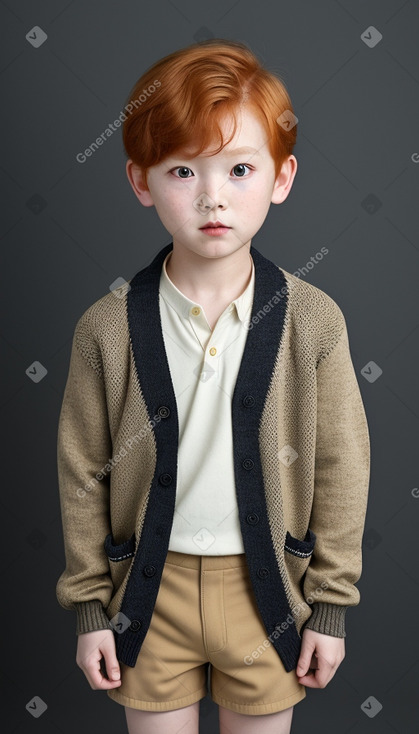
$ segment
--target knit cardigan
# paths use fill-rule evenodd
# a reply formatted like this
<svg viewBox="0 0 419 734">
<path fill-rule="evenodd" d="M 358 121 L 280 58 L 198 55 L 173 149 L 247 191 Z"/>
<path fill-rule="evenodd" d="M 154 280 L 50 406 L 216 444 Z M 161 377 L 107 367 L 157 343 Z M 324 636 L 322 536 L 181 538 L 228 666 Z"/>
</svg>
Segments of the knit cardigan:
<svg viewBox="0 0 419 734">
<path fill-rule="evenodd" d="M 266 644 L 272 643 L 288 672 L 296 668 L 304 628 L 344 638 L 346 608 L 359 604 L 361 594 L 355 585 L 362 572 L 362 546 L 370 473 L 370 444 L 366 416 L 350 353 L 346 322 L 339 305 L 326 293 L 276 265 L 251 245 L 250 251 L 255 267 L 255 289 L 246 342 L 232 398 L 232 420 L 235 484 L 242 538 L 254 596 L 266 630 Z M 76 634 L 101 629 L 113 630 L 118 660 L 133 668 L 151 621 L 167 553 L 175 506 L 179 431 L 176 400 L 165 350 L 159 308 L 159 281 L 164 258 L 174 246 L 169 243 L 119 291 L 110 292 L 88 307 L 76 323 L 58 427 L 57 462 L 66 565 L 56 584 L 58 604 L 76 612 Z"/>
</svg>

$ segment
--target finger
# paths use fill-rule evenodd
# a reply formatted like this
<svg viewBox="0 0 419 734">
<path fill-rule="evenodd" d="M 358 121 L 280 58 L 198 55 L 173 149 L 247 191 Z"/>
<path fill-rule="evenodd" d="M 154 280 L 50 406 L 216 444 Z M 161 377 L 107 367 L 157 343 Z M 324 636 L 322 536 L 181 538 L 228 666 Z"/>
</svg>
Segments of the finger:
<svg viewBox="0 0 419 734">
<path fill-rule="evenodd" d="M 108 649 L 103 650 L 103 657 L 101 661 L 103 669 L 103 673 L 107 680 L 111 682 L 120 681 L 121 677 L 121 673 L 118 661 L 113 651 Z"/>
<path fill-rule="evenodd" d="M 101 665 L 103 658 L 101 660 L 96 662 L 86 670 L 86 676 L 92 688 L 96 690 L 105 690 L 117 687 L 121 685 L 121 680 L 109 680 L 106 673 L 105 664 Z"/>
<path fill-rule="evenodd" d="M 308 648 L 303 645 L 301 651 L 296 670 L 296 674 L 299 676 L 303 675 L 307 673 L 310 667 L 312 667 L 313 652 L 312 648 Z"/>
<path fill-rule="evenodd" d="M 85 669 L 85 674 L 88 679 L 91 688 L 96 689 L 103 689 L 107 685 L 108 681 L 101 669 L 100 660 L 94 660 L 87 665 Z"/>
<path fill-rule="evenodd" d="M 321 688 L 325 686 L 326 682 L 321 675 L 318 670 L 314 670 L 310 668 L 307 674 L 302 676 L 298 676 L 298 680 L 301 685 L 312 688 Z"/>
<path fill-rule="evenodd" d="M 119 681 L 121 677 L 120 672 L 120 667 L 114 651 L 106 647 L 103 651 L 103 657 L 101 663 L 103 660 L 104 673 L 109 681 Z"/>
</svg>

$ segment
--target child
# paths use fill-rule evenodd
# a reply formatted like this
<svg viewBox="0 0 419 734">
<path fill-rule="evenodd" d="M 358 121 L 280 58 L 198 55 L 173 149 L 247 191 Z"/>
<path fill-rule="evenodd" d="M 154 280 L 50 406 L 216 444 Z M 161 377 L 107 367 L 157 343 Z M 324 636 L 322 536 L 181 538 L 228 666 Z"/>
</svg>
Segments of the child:
<svg viewBox="0 0 419 734">
<path fill-rule="evenodd" d="M 128 178 L 137 198 L 146 207 L 154 206 L 173 240 L 127 283 L 90 305 L 76 324 L 58 431 L 58 471 L 67 568 L 57 582 L 58 603 L 77 612 L 77 661 L 93 689 L 107 690 L 109 697 L 124 706 L 129 732 L 198 732 L 199 702 L 207 694 L 206 677 L 210 672 L 212 699 L 219 704 L 220 732 L 290 732 L 294 704 L 306 697 L 306 687 L 325 688 L 344 657 L 345 612 L 361 600 L 355 584 L 361 573 L 361 546 L 368 494 L 370 450 L 367 422 L 351 358 L 345 317 L 336 302 L 320 289 L 275 265 L 251 244 L 273 203 L 281 204 L 289 194 L 298 166 L 292 151 L 296 141 L 296 121 L 285 85 L 241 43 L 217 39 L 183 48 L 156 63 L 138 80 L 125 107 L 123 132 Z"/>
</svg>

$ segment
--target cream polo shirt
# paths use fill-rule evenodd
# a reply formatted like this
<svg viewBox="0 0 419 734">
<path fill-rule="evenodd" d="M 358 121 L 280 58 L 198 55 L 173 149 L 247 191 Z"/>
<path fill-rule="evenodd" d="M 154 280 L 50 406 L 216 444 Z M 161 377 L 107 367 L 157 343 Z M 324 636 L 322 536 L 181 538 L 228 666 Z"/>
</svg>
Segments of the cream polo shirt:
<svg viewBox="0 0 419 734">
<path fill-rule="evenodd" d="M 202 306 L 186 296 L 176 287 L 167 274 L 166 264 L 172 252 L 168 253 L 163 263 L 159 287 L 159 299 L 163 336 L 178 409 L 179 432 L 177 493 L 173 523 L 168 550 L 199 555 L 228 555 L 244 553 L 235 487 L 231 409 L 232 398 L 248 332 L 246 325 L 250 317 L 254 294 L 255 270 L 253 261 L 250 281 L 243 293 L 229 304 L 220 316 L 213 330 L 209 326 Z"/>
</svg>

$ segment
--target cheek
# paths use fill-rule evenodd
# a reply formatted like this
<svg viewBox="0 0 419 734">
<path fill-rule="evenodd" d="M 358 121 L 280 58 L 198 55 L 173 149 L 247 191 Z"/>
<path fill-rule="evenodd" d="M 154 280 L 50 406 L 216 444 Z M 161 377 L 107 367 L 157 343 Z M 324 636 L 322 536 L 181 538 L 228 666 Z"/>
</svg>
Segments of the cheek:
<svg viewBox="0 0 419 734">
<path fill-rule="evenodd" d="M 164 226 L 174 227 L 178 227 L 183 224 L 195 211 L 192 205 L 192 197 L 184 192 L 176 193 L 169 191 L 159 190 L 158 201 L 155 205 L 157 212 Z"/>
<path fill-rule="evenodd" d="M 239 203 L 242 207 L 244 216 L 248 218 L 260 217 L 266 214 L 266 212 L 269 208 L 270 203 L 270 199 L 267 193 L 262 189 L 253 187 L 251 190 L 244 192 Z"/>
<path fill-rule="evenodd" d="M 175 198 L 172 191 L 167 187 L 160 185 L 154 191 L 154 201 L 157 209 L 163 213 L 169 214 L 173 212 L 175 208 Z"/>
</svg>

